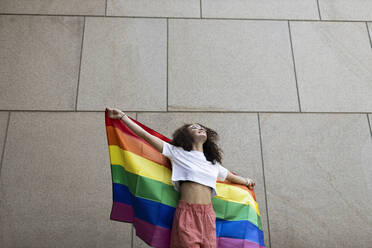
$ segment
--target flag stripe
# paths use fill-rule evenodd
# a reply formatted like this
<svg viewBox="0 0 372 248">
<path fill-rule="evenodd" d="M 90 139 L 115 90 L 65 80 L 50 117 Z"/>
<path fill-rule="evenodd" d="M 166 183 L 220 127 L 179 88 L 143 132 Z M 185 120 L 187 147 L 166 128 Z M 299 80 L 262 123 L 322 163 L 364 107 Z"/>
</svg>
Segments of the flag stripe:
<svg viewBox="0 0 372 248">
<path fill-rule="evenodd" d="M 218 247 L 235 247 L 254 248 L 265 248 L 264 244 L 263 243 L 259 244 L 245 239 L 238 239 L 223 237 L 217 237 L 218 243 Z"/>
</svg>

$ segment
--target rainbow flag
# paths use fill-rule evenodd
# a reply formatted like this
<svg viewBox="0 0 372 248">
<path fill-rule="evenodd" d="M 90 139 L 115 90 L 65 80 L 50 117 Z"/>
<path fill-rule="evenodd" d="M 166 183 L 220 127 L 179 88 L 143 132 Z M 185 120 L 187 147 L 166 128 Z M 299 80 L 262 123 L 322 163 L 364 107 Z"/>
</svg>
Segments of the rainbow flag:
<svg viewBox="0 0 372 248">
<path fill-rule="evenodd" d="M 111 167 L 113 188 L 113 202 L 110 219 L 117 221 L 133 223 L 137 236 L 152 247 L 161 248 L 168 248 L 170 243 L 170 237 L 174 212 L 177 206 L 179 194 L 173 187 L 171 180 L 171 161 L 142 138 L 138 136 L 120 119 L 110 119 L 106 108 L 105 120 Z M 254 192 L 245 186 L 217 180 L 217 190 L 219 195 L 213 197 L 212 202 L 216 215 L 216 234 L 219 248 L 237 247 L 242 248 L 265 248 L 260 214 Z M 171 140 L 166 137 L 135 120 L 129 117 L 134 122 L 153 135 L 167 142 Z"/>
</svg>

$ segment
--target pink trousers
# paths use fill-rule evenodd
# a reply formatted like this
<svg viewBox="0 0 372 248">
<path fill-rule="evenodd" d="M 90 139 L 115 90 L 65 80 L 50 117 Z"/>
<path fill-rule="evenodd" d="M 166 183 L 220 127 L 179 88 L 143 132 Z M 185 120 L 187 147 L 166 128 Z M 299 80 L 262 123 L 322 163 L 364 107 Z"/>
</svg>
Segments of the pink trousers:
<svg viewBox="0 0 372 248">
<path fill-rule="evenodd" d="M 216 239 L 216 215 L 214 211 L 212 203 L 206 204 L 197 204 L 189 203 L 185 201 L 179 200 L 177 207 L 175 211 L 172 225 L 170 247 L 173 248 L 217 248 Z"/>
</svg>

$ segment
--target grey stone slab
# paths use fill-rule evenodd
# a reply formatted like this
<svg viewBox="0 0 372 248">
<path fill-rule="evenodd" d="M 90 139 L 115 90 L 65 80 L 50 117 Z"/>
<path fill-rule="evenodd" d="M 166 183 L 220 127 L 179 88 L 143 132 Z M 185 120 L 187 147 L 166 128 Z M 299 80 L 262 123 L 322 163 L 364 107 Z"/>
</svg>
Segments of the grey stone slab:
<svg viewBox="0 0 372 248">
<path fill-rule="evenodd" d="M 223 152 L 222 165 L 231 171 L 236 173 L 241 176 L 252 178 L 256 183 L 255 192 L 257 201 L 261 216 L 264 233 L 265 242 L 269 248 L 268 233 L 268 229 L 266 211 L 265 195 L 263 181 L 262 163 L 261 159 L 259 135 L 257 114 L 247 113 L 137 113 L 137 120 L 147 126 L 171 139 L 174 131 L 185 123 L 191 123 L 198 122 L 216 131 L 219 135 L 219 139 L 218 143 Z M 141 240 L 134 239 L 135 247 L 145 247 Z"/>
<path fill-rule="evenodd" d="M 0 160 L 2 157 L 2 156 L 4 145 L 6 134 L 7 126 L 9 115 L 9 113 L 7 112 L 0 112 Z M 1 169 L 1 161 L 0 162 L 0 171 Z M 0 173 L 1 175 L 1 170 Z"/>
<path fill-rule="evenodd" d="M 86 21 L 79 89 L 78 110 L 102 110 L 106 105 L 117 104 L 121 107 L 131 111 L 138 110 L 161 111 L 166 109 L 167 48 L 167 24 L 165 19 L 138 18 L 114 18 L 86 17 Z"/>
<path fill-rule="evenodd" d="M 244 0 L 232 0 L 228 1 L 220 0 L 202 0 L 202 16 L 209 18 L 254 18 L 277 19 L 304 19 L 319 20 L 319 15 L 316 1 L 310 0 L 296 1 L 298 0 L 284 0 L 280 1 L 272 0 L 261 1 L 257 0 L 252 0 L 248 1 Z"/>
<path fill-rule="evenodd" d="M 351 1 L 345 0 L 319 0 L 319 6 L 322 20 L 372 20 L 372 2 L 367 0 L 355 0 Z"/>
<path fill-rule="evenodd" d="M 9 110 L 73 110 L 75 106 L 79 68 L 82 37 L 84 21 L 83 17 L 34 16 L 0 15 L 0 48 L 0 92 L 0 109 Z"/>
<path fill-rule="evenodd" d="M 159 0 L 155 1 L 143 0 L 107 0 L 107 16 L 137 16 L 160 17 L 193 17 L 200 18 L 200 0 Z"/>
<path fill-rule="evenodd" d="M 301 107 L 302 111 L 319 112 L 368 112 L 372 111 L 372 72 L 371 68 L 372 62 L 372 58 L 371 47 L 367 32 L 365 23 L 351 22 L 297 22 L 290 22 L 293 45 Z"/>
<path fill-rule="evenodd" d="M 368 123 L 365 114 L 260 114 L 260 122 L 262 133 L 264 168 L 271 242 L 272 247 L 316 247 L 321 248 L 360 247 L 367 248 L 371 246 L 372 238 L 372 168 L 372 141 L 369 131 Z"/>
<path fill-rule="evenodd" d="M 63 0 L 65 1 L 47 0 L 39 1 L 33 0 L 0 0 L 0 12 L 10 14 L 46 14 L 69 15 L 105 15 L 105 0 Z"/>
<path fill-rule="evenodd" d="M 131 224 L 115 221 L 109 219 L 112 203 L 112 185 L 110 164 L 104 118 L 104 112 L 94 113 L 79 113 L 15 112 L 11 114 L 1 174 L 0 237 L 0 247 L 131 247 Z"/>
<path fill-rule="evenodd" d="M 299 111 L 295 78 L 287 22 L 281 21 L 222 20 L 169 19 L 169 51 L 168 110 L 173 111 L 177 110 L 194 111 Z"/>
</svg>

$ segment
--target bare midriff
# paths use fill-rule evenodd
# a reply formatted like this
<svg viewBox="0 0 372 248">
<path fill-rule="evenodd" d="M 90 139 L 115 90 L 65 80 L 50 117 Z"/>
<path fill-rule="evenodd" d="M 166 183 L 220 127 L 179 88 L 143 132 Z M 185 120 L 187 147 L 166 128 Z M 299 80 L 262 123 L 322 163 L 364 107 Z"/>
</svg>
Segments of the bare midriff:
<svg viewBox="0 0 372 248">
<path fill-rule="evenodd" d="M 211 203 L 212 189 L 208 186 L 203 185 L 196 182 L 190 181 L 182 181 L 180 187 L 180 200 L 183 200 L 190 203 L 203 204 L 207 204 Z"/>
</svg>

